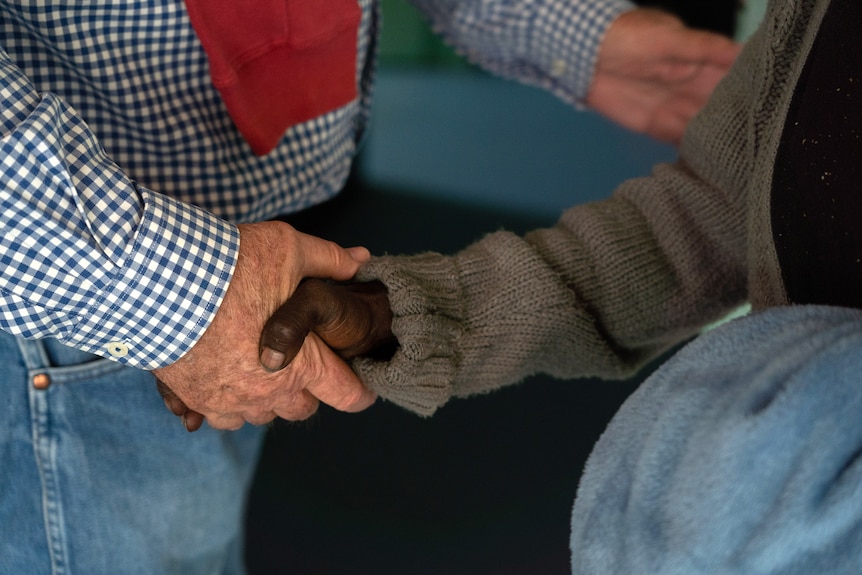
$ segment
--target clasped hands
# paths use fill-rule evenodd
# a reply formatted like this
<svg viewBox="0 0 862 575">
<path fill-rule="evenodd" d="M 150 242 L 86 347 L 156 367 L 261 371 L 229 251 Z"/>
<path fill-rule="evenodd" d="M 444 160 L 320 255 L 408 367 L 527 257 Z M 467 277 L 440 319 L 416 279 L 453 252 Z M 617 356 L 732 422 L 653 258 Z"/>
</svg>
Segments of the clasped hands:
<svg viewBox="0 0 862 575">
<path fill-rule="evenodd" d="M 230 286 L 212 323 L 191 350 L 176 363 L 154 371 L 159 390 L 169 410 L 180 418 L 188 431 L 197 430 L 205 420 L 216 429 L 237 429 L 245 423 L 264 424 L 278 417 L 290 420 L 306 419 L 317 410 L 320 400 L 341 411 L 358 412 L 373 404 L 377 395 L 364 386 L 344 360 L 368 353 L 392 342 L 391 313 L 385 288 L 379 283 L 331 283 L 314 278 L 326 278 L 337 281 L 350 280 L 370 255 L 364 248 L 342 248 L 334 243 L 304 234 L 281 222 L 240 225 L 240 254 Z"/>
</svg>

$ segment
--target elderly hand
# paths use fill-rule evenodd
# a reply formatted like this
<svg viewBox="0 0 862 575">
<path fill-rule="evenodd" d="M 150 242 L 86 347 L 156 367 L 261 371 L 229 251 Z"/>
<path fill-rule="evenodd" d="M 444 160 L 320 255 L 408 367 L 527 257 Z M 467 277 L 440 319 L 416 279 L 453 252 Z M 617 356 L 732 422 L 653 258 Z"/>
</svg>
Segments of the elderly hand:
<svg viewBox="0 0 862 575">
<path fill-rule="evenodd" d="M 281 370 L 290 363 L 300 350 L 307 335 L 312 332 L 320 338 L 342 358 L 348 359 L 378 350 L 395 341 L 391 329 L 392 312 L 389 306 L 386 288 L 379 282 L 336 284 L 327 283 L 319 280 L 309 280 L 302 283 L 291 298 L 274 313 L 263 329 L 260 344 L 260 362 L 266 368 L 273 371 Z"/>
<path fill-rule="evenodd" d="M 359 411 L 371 405 L 376 399 L 375 394 L 363 386 L 351 369 L 325 344 L 312 333 L 288 367 L 277 372 L 267 371 L 258 361 L 260 335 L 265 323 L 279 306 L 290 298 L 302 278 L 317 277 L 345 280 L 353 276 L 370 254 L 363 248 L 344 249 L 331 242 L 303 234 L 281 222 L 240 225 L 240 253 L 235 272 L 223 301 L 212 323 L 192 349 L 175 364 L 153 371 L 168 409 L 181 417 L 188 430 L 198 429 L 204 418 L 213 427 L 221 429 L 238 429 L 244 422 L 263 424 L 277 417 L 292 420 L 304 419 L 315 412 L 320 400 L 342 411 Z"/>
<path fill-rule="evenodd" d="M 599 113 L 627 128 L 644 133 L 662 141 L 678 144 L 690 119 L 698 112 L 735 60 L 742 46 L 716 33 L 690 29 L 674 16 L 654 9 L 640 8 L 622 14 L 613 22 L 601 44 L 593 80 L 585 103 Z"/>
</svg>

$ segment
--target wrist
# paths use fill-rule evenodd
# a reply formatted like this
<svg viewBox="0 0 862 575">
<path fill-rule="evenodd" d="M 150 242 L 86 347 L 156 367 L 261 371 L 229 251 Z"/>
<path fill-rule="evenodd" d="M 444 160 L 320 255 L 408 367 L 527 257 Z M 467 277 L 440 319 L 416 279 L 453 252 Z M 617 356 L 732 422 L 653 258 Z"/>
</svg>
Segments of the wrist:
<svg viewBox="0 0 862 575">
<path fill-rule="evenodd" d="M 235 227 L 199 208 L 140 188 L 144 211 L 126 260 L 88 310 L 87 317 L 63 343 L 131 366 L 150 370 L 174 363 L 194 346 L 212 321 L 226 293 L 237 259 L 239 238 Z"/>
<path fill-rule="evenodd" d="M 601 44 L 612 25 L 620 15 L 636 9 L 636 5 L 626 0 L 585 0 L 577 2 L 551 2 L 537 22 L 537 37 L 534 41 L 544 54 L 546 72 L 553 92 L 579 106 L 584 104 L 595 74 Z"/>
</svg>

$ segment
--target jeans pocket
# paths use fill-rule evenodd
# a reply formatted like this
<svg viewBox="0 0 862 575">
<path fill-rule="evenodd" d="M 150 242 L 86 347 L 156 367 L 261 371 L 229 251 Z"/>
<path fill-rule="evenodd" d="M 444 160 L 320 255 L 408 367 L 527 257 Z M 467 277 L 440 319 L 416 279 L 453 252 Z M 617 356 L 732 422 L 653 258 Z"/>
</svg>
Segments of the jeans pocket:
<svg viewBox="0 0 862 575">
<path fill-rule="evenodd" d="M 35 346 L 41 346 L 44 351 L 45 365 L 41 368 L 30 366 L 31 371 L 36 370 L 47 375 L 52 383 L 70 383 L 103 377 L 128 368 L 122 364 L 66 346 L 52 339 L 47 339 L 37 342 L 29 342 Z"/>
</svg>

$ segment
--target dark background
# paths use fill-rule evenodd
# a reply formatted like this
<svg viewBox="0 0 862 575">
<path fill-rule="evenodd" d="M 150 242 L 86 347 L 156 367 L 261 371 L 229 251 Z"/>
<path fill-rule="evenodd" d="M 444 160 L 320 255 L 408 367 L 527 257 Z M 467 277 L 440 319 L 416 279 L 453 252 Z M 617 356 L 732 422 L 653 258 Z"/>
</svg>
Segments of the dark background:
<svg viewBox="0 0 862 575">
<path fill-rule="evenodd" d="M 441 574 L 510 575 L 568 573 L 569 517 L 580 473 L 592 447 L 614 412 L 639 382 L 559 381 L 540 376 L 491 394 L 450 402 L 431 418 L 422 419 L 382 400 L 361 414 L 342 414 L 324 406 L 308 422 L 276 422 L 268 434 L 248 506 L 246 558 L 251 575 L 410 575 Z M 648 173 L 650 165 L 673 157 L 673 150 L 620 130 L 587 113 L 578 113 L 540 91 L 487 77 L 459 59 L 433 37 L 402 0 L 385 0 L 381 63 L 372 128 L 348 188 L 337 199 L 288 219 L 298 228 L 348 245 L 365 245 L 375 253 L 454 252 L 488 232 L 503 228 L 519 232 L 551 224 L 565 206 L 606 196 L 620 180 Z M 679 2 L 658 3 L 679 12 L 688 23 L 732 34 L 736 2 Z"/>
</svg>

